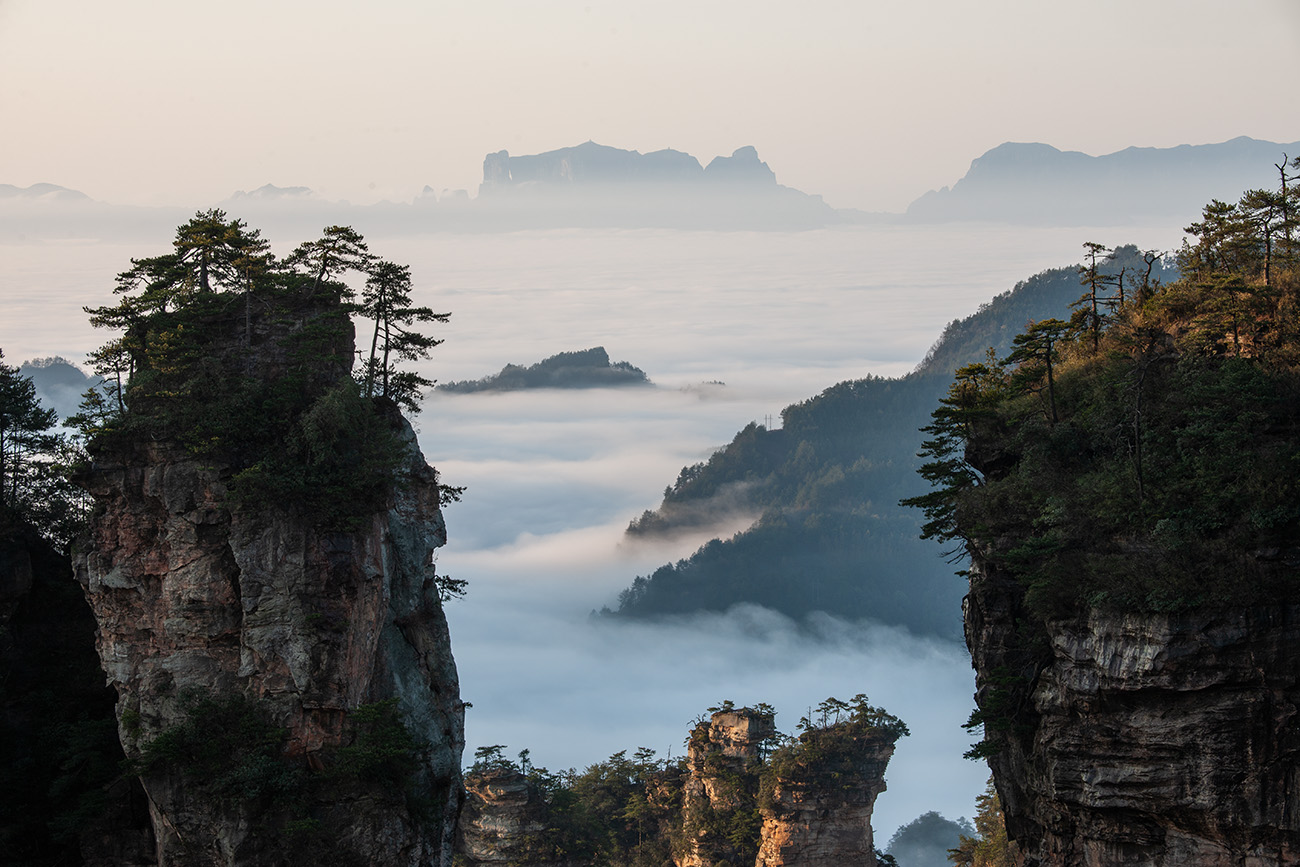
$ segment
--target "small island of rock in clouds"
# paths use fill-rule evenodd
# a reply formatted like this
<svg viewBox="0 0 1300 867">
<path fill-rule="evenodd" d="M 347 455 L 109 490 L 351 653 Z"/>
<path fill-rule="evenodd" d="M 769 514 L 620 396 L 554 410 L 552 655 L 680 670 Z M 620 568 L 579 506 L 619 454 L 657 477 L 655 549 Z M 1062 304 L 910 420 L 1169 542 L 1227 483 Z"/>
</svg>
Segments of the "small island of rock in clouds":
<svg viewBox="0 0 1300 867">
<path fill-rule="evenodd" d="M 438 386 L 438 391 L 460 394 L 480 392 L 497 392 L 547 388 L 559 388 L 570 389 L 645 386 L 652 384 L 644 372 L 626 361 L 612 362 L 604 346 L 585 350 L 559 353 L 527 367 L 508 363 L 499 373 L 475 380 L 443 383 Z"/>
</svg>

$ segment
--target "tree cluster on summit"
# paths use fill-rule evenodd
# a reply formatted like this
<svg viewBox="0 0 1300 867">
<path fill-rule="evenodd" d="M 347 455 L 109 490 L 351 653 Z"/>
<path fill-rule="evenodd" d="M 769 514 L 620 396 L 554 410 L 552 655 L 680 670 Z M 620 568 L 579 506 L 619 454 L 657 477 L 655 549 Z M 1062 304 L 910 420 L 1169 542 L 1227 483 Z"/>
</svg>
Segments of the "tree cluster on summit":
<svg viewBox="0 0 1300 867">
<path fill-rule="evenodd" d="M 235 467 L 232 497 L 247 504 L 296 503 L 317 511 L 323 524 L 343 524 L 385 495 L 384 472 L 402 453 L 392 419 L 399 406 L 414 410 L 432 380 L 409 368 L 442 342 L 420 331 L 421 324 L 446 322 L 451 315 L 413 304 L 410 268 L 372 255 L 363 237 L 351 228 L 333 225 L 280 260 L 259 232 L 217 210 L 202 211 L 177 229 L 170 253 L 135 260 L 116 279 L 117 304 L 86 308 L 93 324 L 117 333 L 89 356 L 99 380 L 67 422 L 77 435 L 56 433 L 54 412 L 40 409 L 29 379 L 0 362 L 0 504 L 62 544 L 70 542 L 86 518 L 86 499 L 68 479 L 96 450 L 133 441 L 165 440 Z M 371 322 L 368 345 L 353 373 L 352 315 Z M 359 293 L 347 284 L 348 274 L 365 278 Z M 444 498 L 456 499 L 460 489 L 441 486 Z"/>
</svg>

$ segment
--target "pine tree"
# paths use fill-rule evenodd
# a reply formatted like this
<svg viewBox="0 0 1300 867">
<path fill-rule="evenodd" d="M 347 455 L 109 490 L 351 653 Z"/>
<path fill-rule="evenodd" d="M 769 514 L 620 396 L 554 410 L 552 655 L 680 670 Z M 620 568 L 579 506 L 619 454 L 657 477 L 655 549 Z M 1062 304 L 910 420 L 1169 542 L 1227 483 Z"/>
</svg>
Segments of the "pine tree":
<svg viewBox="0 0 1300 867">
<path fill-rule="evenodd" d="M 342 226 L 325 227 L 320 240 L 301 243 L 286 260 L 286 264 L 292 267 L 303 267 L 313 277 L 313 283 L 309 295 L 319 291 L 322 285 L 345 271 L 368 273 L 378 258 L 369 253 L 368 246 L 362 236 L 350 227 Z"/>
<path fill-rule="evenodd" d="M 80 458 L 79 453 L 66 436 L 53 430 L 58 421 L 56 411 L 41 406 L 31 379 L 21 375 L 18 369 L 4 363 L 0 349 L 0 517 L 29 523 L 57 544 L 66 546 L 76 534 L 84 513 L 84 497 L 66 480 L 68 466 Z"/>
<path fill-rule="evenodd" d="M 364 393 L 366 397 L 381 396 L 386 397 L 413 411 L 417 409 L 421 388 L 433 386 L 434 382 L 414 372 L 396 369 L 398 361 L 413 361 L 429 357 L 431 350 L 443 342 L 410 328 L 416 323 L 435 322 L 446 323 L 451 314 L 433 312 L 430 308 L 411 306 L 411 280 L 409 267 L 379 260 L 372 268 L 363 291 L 359 312 L 374 323 L 370 352 L 364 375 Z"/>
<path fill-rule="evenodd" d="M 1047 319 L 1029 325 L 1027 330 L 1013 339 L 1014 349 L 1005 360 L 1004 364 L 1018 364 L 1019 368 L 1012 378 L 1012 385 L 1031 388 L 1045 375 L 1047 387 L 1050 421 L 1054 424 L 1058 422 L 1053 365 L 1057 355 L 1056 345 L 1069 331 L 1070 325 L 1059 319 Z"/>
</svg>

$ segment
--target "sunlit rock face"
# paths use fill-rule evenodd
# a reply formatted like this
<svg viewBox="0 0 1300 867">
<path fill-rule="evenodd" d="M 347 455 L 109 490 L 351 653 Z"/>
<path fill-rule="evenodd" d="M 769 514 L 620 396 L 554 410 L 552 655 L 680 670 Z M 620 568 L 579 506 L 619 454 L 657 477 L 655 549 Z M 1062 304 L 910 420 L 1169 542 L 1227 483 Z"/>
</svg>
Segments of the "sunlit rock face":
<svg viewBox="0 0 1300 867">
<path fill-rule="evenodd" d="M 966 608 L 966 633 L 977 673 L 980 706 L 993 707 L 1008 676 L 1027 684 L 1025 699 L 1008 721 L 1012 734 L 990 761 L 1010 832 L 1026 855 L 1026 864 L 1101 867 L 1109 865 L 1264 865 L 1300 863 L 1300 607 L 1281 605 L 1177 615 L 1128 615 L 1093 612 L 1081 619 L 1049 623 L 1045 645 L 1030 653 L 1017 633 L 1023 594 L 1019 585 L 975 558 Z"/>
<path fill-rule="evenodd" d="M 727 824 L 733 824 L 736 813 L 755 810 L 758 784 L 757 768 L 763 743 L 775 734 L 772 717 L 747 709 L 716 711 L 707 722 L 701 722 L 693 729 L 688 744 L 688 774 L 684 782 L 682 814 L 685 841 L 682 852 L 676 860 L 677 867 L 708 867 L 736 862 L 740 855 L 724 830 Z"/>
<path fill-rule="evenodd" d="M 836 867 L 841 864 L 874 867 L 876 862 L 871 820 L 876 797 L 886 789 L 884 773 L 894 751 L 893 738 L 874 733 L 862 733 L 841 744 L 836 755 L 813 757 L 787 775 L 775 774 L 770 795 L 763 803 L 761 841 L 755 867 Z"/>
<path fill-rule="evenodd" d="M 150 743 L 192 720 L 195 699 L 235 702 L 283 733 L 283 746 L 270 766 L 236 768 L 219 796 L 212 793 L 212 782 L 184 772 L 192 757 L 183 753 L 140 773 L 150 802 L 160 865 L 245 865 L 320 862 L 314 851 L 328 849 L 331 864 L 449 865 L 459 800 L 464 709 L 431 559 L 446 540 L 435 471 L 425 463 L 409 425 L 393 410 L 390 420 L 405 446 L 387 505 L 362 518 L 350 532 L 326 532 L 289 502 L 251 510 L 229 505 L 230 470 L 169 443 L 136 441 L 107 448 L 82 481 L 97 501 L 91 531 L 75 569 L 97 621 L 97 649 L 110 685 L 116 689 L 119 734 L 128 758 L 139 760 Z M 339 773 L 339 749 L 355 745 L 357 707 L 390 701 L 415 743 L 413 762 L 394 771 L 403 781 Z M 311 787 L 278 787 L 276 774 L 301 774 Z M 358 761 L 382 776 L 382 762 L 363 755 Z M 269 362 L 258 369 L 266 376 L 277 375 Z M 241 788 L 239 773 L 255 781 Z"/>
</svg>

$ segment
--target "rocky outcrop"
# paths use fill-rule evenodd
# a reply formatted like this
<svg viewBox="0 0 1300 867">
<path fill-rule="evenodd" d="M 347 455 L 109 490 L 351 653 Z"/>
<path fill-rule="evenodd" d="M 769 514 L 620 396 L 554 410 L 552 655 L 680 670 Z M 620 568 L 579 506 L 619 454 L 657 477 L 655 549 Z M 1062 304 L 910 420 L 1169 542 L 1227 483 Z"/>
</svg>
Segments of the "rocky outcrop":
<svg viewBox="0 0 1300 867">
<path fill-rule="evenodd" d="M 533 155 L 512 156 L 505 150 L 485 156 L 484 177 L 481 193 L 491 194 L 504 188 L 543 184 L 568 186 L 697 182 L 703 178 L 704 170 L 696 159 L 688 154 L 669 149 L 643 154 L 637 151 L 614 148 L 589 141 L 579 145 Z"/>
<path fill-rule="evenodd" d="M 118 438 L 99 450 L 82 483 L 95 496 L 96 512 L 76 573 L 96 618 L 98 655 L 117 697 L 118 732 L 129 759 L 135 760 L 149 801 L 160 865 L 246 865 L 320 862 L 413 865 L 449 864 L 460 795 L 463 709 L 432 557 L 446 539 L 436 474 L 419 451 L 413 431 L 393 409 L 387 418 L 402 450 L 387 503 L 341 529 L 329 530 L 299 503 L 241 505 L 230 497 L 233 469 L 169 442 Z M 276 337 L 276 328 L 302 329 L 291 317 L 251 323 L 254 345 L 262 347 L 246 367 L 265 379 L 276 378 L 289 356 Z M 231 725 L 212 734 L 231 755 L 217 755 L 201 741 L 216 712 Z M 317 367 L 325 379 L 346 377 L 346 365 L 323 360 Z M 334 359 L 350 359 L 350 341 Z"/>
<path fill-rule="evenodd" d="M 788 763 L 774 760 L 762 810 L 763 823 L 756 867 L 843 867 L 847 865 L 875 866 L 876 860 L 871 820 L 876 797 L 886 789 L 884 771 L 893 753 L 896 734 L 857 729 L 850 723 L 806 733 L 796 749 L 797 760 Z"/>
<path fill-rule="evenodd" d="M 644 154 L 590 142 L 532 155 L 512 155 L 504 150 L 485 155 L 479 195 L 470 208 L 457 209 L 456 219 L 462 228 L 483 225 L 501 229 L 573 226 L 596 227 L 662 227 L 729 230 L 746 229 L 760 230 L 810 228 L 845 222 L 851 215 L 834 210 L 819 197 L 777 184 L 776 175 L 752 146 L 740 147 L 729 156 L 713 158 L 705 169 L 694 156 L 669 148 Z"/>
<path fill-rule="evenodd" d="M 527 865 L 531 867 L 588 867 L 605 864 L 672 864 L 676 867 L 875 867 L 870 821 L 875 798 L 884 788 L 883 774 L 895 740 L 907 731 L 901 721 L 857 696 L 851 704 L 831 699 L 818 708 L 820 725 L 808 723 L 798 740 L 777 734 L 771 707 L 737 708 L 728 701 L 691 730 L 686 758 L 656 763 L 644 748 L 630 761 L 623 751 L 579 774 L 558 775 L 482 754 L 466 777 L 466 797 L 457 840 L 457 865 Z"/>
<path fill-rule="evenodd" d="M 494 768 L 467 775 L 465 782 L 465 801 L 457 834 L 457 859 L 470 867 L 526 864 L 532 867 L 578 867 L 579 862 L 548 858 L 546 834 L 548 827 L 548 805 L 522 772 L 513 768 Z"/>
<path fill-rule="evenodd" d="M 765 750 L 776 733 L 773 714 L 743 708 L 715 711 L 709 721 L 696 724 L 688 742 L 687 776 L 683 788 L 682 817 L 684 846 L 676 867 L 703 867 L 753 861 L 753 848 L 737 844 L 736 828 L 755 815 L 760 772 Z"/>
<path fill-rule="evenodd" d="M 1088 867 L 1125 864 L 1173 865 L 1273 865 L 1300 861 L 1300 606 L 1280 604 L 1172 615 L 1108 613 L 1094 610 L 1076 619 L 1050 622 L 1040 640 L 1027 641 L 1020 586 L 977 556 L 972 565 L 966 625 L 989 742 L 996 750 L 990 759 L 1010 834 L 1025 854 L 1025 864 Z"/>
<path fill-rule="evenodd" d="M 497 374 L 480 379 L 442 383 L 437 387 L 440 392 L 465 393 L 547 388 L 601 388 L 651 385 L 650 381 L 642 370 L 625 361 L 612 362 L 604 347 L 596 347 L 584 350 L 558 353 L 530 366 L 508 364 Z"/>
</svg>

